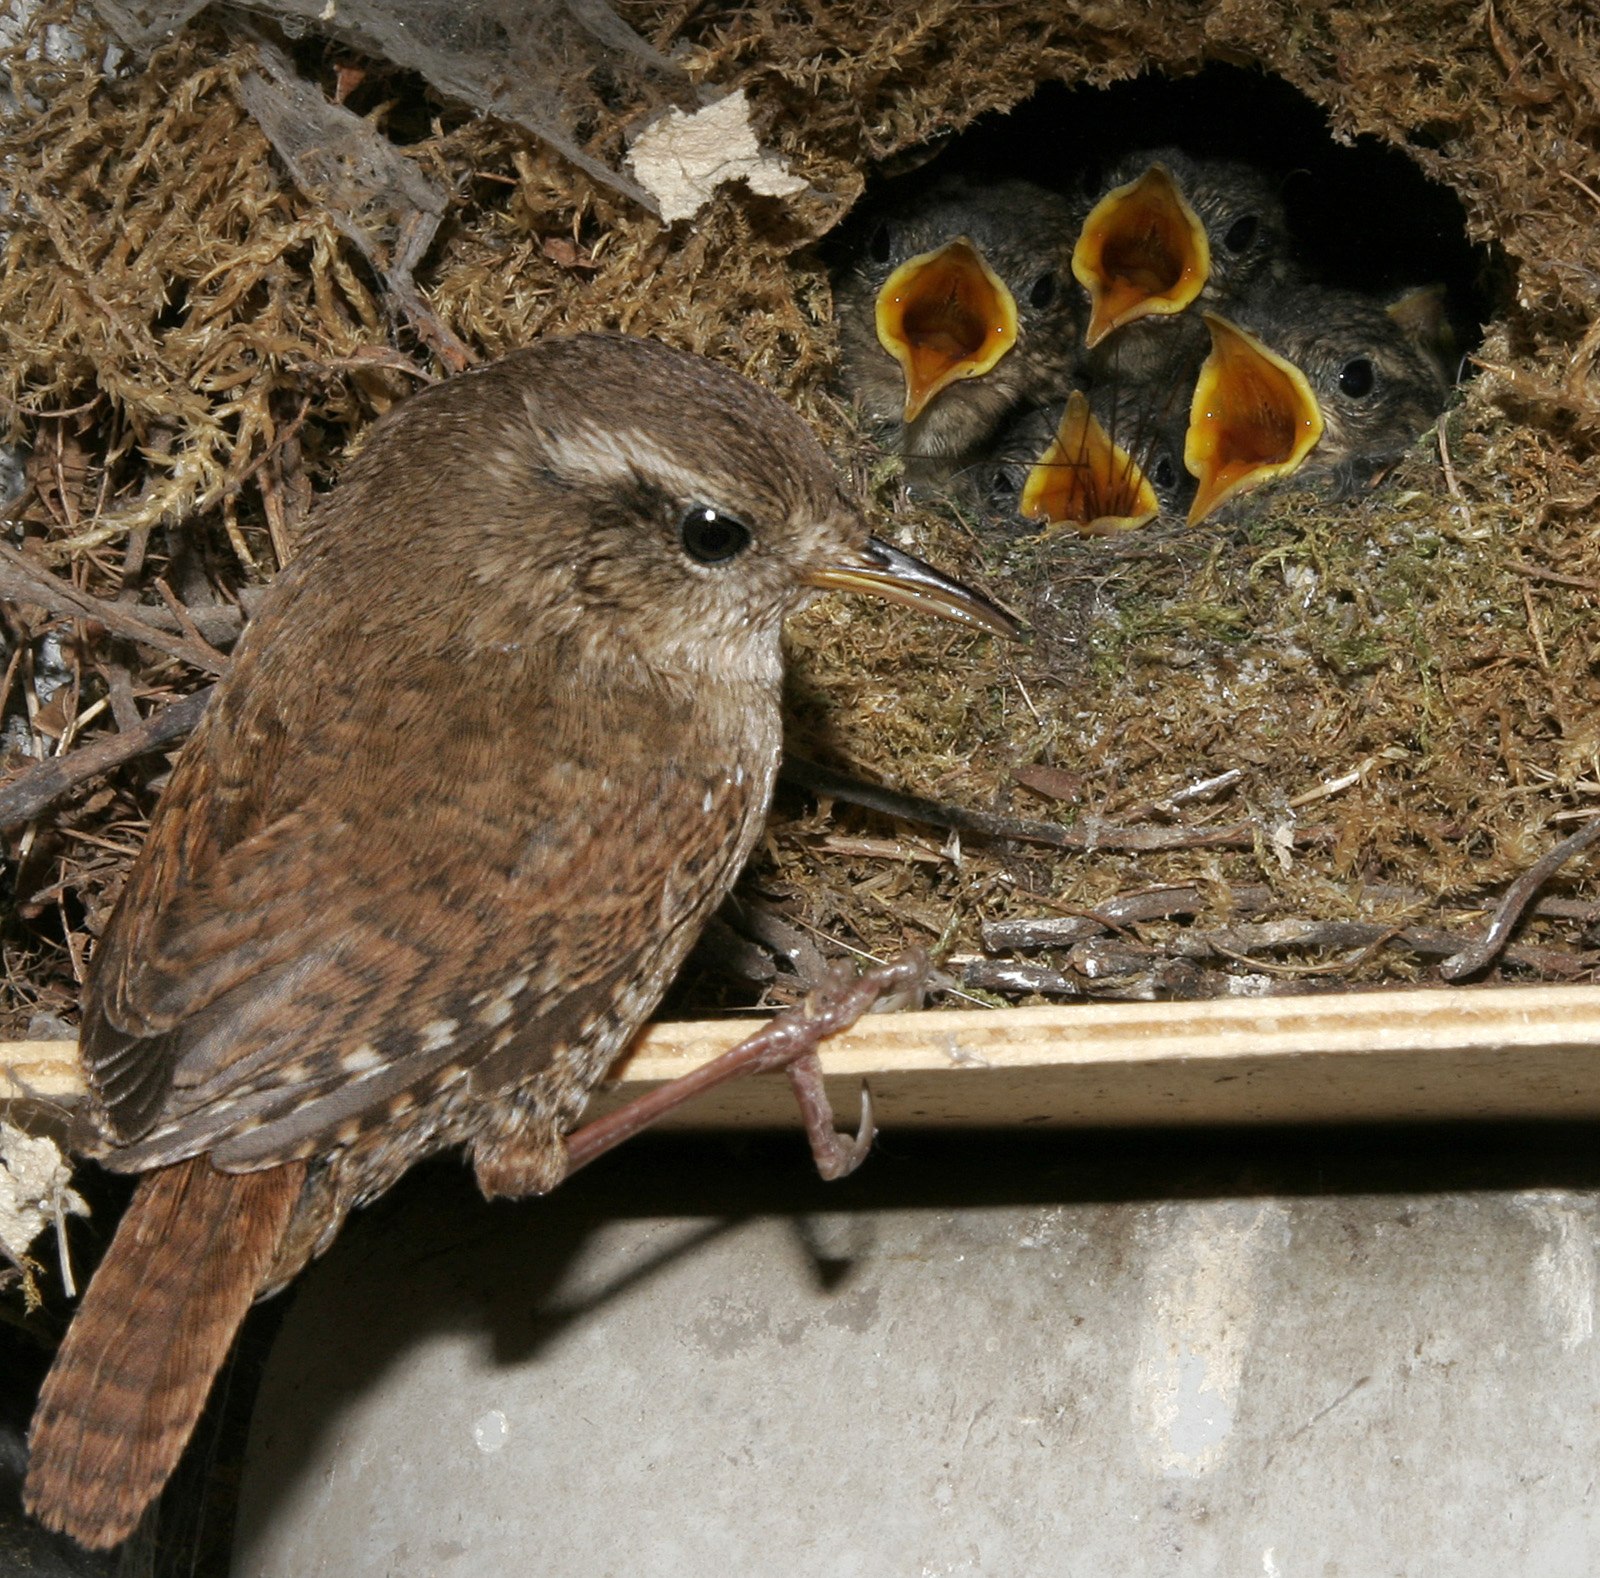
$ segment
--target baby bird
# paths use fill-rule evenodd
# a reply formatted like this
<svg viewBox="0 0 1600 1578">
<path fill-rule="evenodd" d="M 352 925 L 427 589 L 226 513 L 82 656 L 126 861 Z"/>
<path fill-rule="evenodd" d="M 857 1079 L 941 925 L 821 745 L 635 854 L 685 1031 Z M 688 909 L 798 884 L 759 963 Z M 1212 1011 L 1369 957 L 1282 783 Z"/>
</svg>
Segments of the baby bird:
<svg viewBox="0 0 1600 1578">
<path fill-rule="evenodd" d="M 1320 405 L 1303 371 L 1241 326 L 1214 313 L 1202 316 L 1213 347 L 1197 373 L 1184 447 L 1185 466 L 1199 480 L 1187 521 L 1195 526 L 1235 496 L 1299 470 L 1325 431 Z"/>
<path fill-rule="evenodd" d="M 961 480 L 967 501 L 995 522 L 1027 520 L 1038 526 L 1071 525 L 1086 534 L 1099 535 L 1143 525 L 1153 518 L 1181 519 L 1195 486 L 1183 463 L 1184 430 L 1188 411 L 1188 384 L 1156 381 L 1146 385 L 1100 386 L 1087 396 L 1075 391 L 1067 400 L 1025 412 L 1005 427 L 989 457 L 969 468 Z"/>
<path fill-rule="evenodd" d="M 1083 321 L 1083 301 L 1065 274 L 1076 225 L 1066 200 L 1028 182 L 1013 180 L 982 186 L 951 177 L 920 196 L 877 212 L 861 230 L 856 249 L 835 283 L 844 387 L 887 443 L 908 457 L 911 480 L 941 480 L 973 456 L 1012 410 L 1050 398 L 1070 383 Z"/>
<path fill-rule="evenodd" d="M 1288 268 L 1289 246 L 1284 209 L 1267 177 L 1253 167 L 1233 161 L 1193 157 L 1171 147 L 1131 154 L 1117 163 L 1097 186 L 1097 200 L 1079 200 L 1084 217 L 1073 251 L 1073 273 L 1089 295 L 1090 319 L 1084 335 L 1091 376 L 1146 379 L 1192 355 L 1196 363 L 1204 353 L 1205 333 L 1189 309 L 1223 311 L 1256 281 L 1281 275 Z"/>
<path fill-rule="evenodd" d="M 1257 291 L 1238 304 L 1236 324 L 1298 373 L 1300 379 L 1263 377 L 1250 357 L 1219 345 L 1200 373 L 1186 453 L 1199 461 L 1200 488 L 1191 520 L 1198 520 L 1240 489 L 1218 487 L 1216 468 L 1201 452 L 1238 458 L 1266 452 L 1261 436 L 1266 427 L 1303 432 L 1317 425 L 1318 435 L 1289 465 L 1289 451 L 1273 455 L 1269 472 L 1251 471 L 1248 485 L 1291 471 L 1327 482 L 1337 496 L 1355 491 L 1403 453 L 1441 414 L 1449 385 L 1438 360 L 1414 340 L 1405 320 L 1370 297 L 1357 292 L 1299 283 L 1291 288 Z M 1225 323 L 1221 336 L 1233 347 L 1238 338 Z"/>
</svg>

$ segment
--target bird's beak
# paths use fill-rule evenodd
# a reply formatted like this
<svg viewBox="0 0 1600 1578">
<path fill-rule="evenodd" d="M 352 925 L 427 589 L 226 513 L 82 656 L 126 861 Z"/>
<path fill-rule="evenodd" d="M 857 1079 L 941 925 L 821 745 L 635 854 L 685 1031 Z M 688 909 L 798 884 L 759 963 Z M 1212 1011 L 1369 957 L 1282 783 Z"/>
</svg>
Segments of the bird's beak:
<svg viewBox="0 0 1600 1578">
<path fill-rule="evenodd" d="M 879 342 L 902 366 L 906 387 L 904 422 L 913 422 L 935 396 L 953 383 L 986 375 L 1017 342 L 1018 316 L 1014 297 L 969 238 L 962 237 L 937 250 L 911 258 L 894 271 L 878 293 L 875 312 Z"/>
<path fill-rule="evenodd" d="M 1112 331 L 1145 315 L 1180 313 L 1196 299 L 1210 274 L 1210 248 L 1204 226 L 1164 166 L 1155 164 L 1136 180 L 1112 190 L 1095 206 L 1084 223 L 1073 252 L 1072 271 L 1091 296 L 1091 316 L 1084 343 L 1091 349 Z"/>
<path fill-rule="evenodd" d="M 1184 463 L 1200 482 L 1188 515 L 1189 525 L 1197 524 L 1232 496 L 1297 469 L 1322 437 L 1324 422 L 1315 396 L 1303 372 L 1246 331 L 1218 316 L 1205 314 L 1213 345 L 1199 372 L 1185 442 Z"/>
<path fill-rule="evenodd" d="M 1050 524 L 1070 524 L 1086 535 L 1104 535 L 1145 526 L 1159 514 L 1159 503 L 1153 488 L 1136 462 L 1115 443 L 1091 411 L 1086 396 L 1076 390 L 1070 395 L 1055 438 L 1027 475 L 1018 509 L 1023 517 Z"/>
<path fill-rule="evenodd" d="M 861 550 L 809 573 L 808 583 L 819 588 L 872 594 L 992 634 L 1016 640 L 1023 628 L 1013 617 L 976 591 L 940 573 L 922 561 L 871 536 Z"/>
</svg>

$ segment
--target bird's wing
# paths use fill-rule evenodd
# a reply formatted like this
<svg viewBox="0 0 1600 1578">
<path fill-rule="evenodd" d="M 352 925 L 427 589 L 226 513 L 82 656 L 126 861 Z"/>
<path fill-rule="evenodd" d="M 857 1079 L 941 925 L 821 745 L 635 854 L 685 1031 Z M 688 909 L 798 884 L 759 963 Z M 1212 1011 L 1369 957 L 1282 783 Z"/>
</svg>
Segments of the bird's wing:
<svg viewBox="0 0 1600 1578">
<path fill-rule="evenodd" d="M 653 740 L 608 739 L 606 771 L 581 757 L 593 747 L 481 695 L 452 708 L 447 740 L 411 735 L 405 776 L 373 755 L 372 731 L 353 730 L 334 772 L 307 778 L 300 750 L 278 747 L 279 768 L 250 775 L 236 756 L 260 729 L 214 727 L 181 762 L 129 885 L 134 889 L 102 943 L 84 1013 L 83 1059 L 108 1121 L 111 1166 L 145 1169 L 209 1149 L 219 1165 L 260 1166 L 322 1151 L 457 1078 L 486 1094 L 525 1082 L 564 1048 L 620 1039 L 648 1012 L 749 844 L 756 785 L 678 752 L 660 717 L 637 723 Z M 190 793 L 205 774 L 242 785 L 236 797 Z"/>
</svg>

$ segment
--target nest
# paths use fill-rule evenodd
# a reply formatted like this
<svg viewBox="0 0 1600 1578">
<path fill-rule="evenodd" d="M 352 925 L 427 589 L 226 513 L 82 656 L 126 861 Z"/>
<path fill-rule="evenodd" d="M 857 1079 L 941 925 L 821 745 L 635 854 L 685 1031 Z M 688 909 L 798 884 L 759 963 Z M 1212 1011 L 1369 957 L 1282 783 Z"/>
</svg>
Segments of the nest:
<svg viewBox="0 0 1600 1578">
<path fill-rule="evenodd" d="M 824 955 L 935 945 L 949 986 L 994 1003 L 1045 994 L 1196 995 L 1414 981 L 1473 939 L 1485 906 L 1590 813 L 1600 784 L 1597 664 L 1600 292 L 1591 254 L 1599 217 L 1600 55 L 1578 7 L 1531 2 L 1507 16 L 1415 0 L 1314 11 L 1269 0 L 1125 7 L 943 3 L 911 7 L 628 4 L 618 9 L 677 83 L 589 69 L 567 96 L 569 159 L 519 125 L 433 93 L 415 72 L 315 36 L 271 43 L 209 13 L 134 66 L 106 69 L 108 42 L 87 10 L 40 16 L 14 52 L 0 175 L 11 228 L 0 285 L 9 434 L 29 455 L 6 560 L 5 778 L 37 785 L 41 755 L 62 775 L 43 810 L 11 809 L 5 852 L 16 902 L 4 923 L 4 1034 L 70 1020 L 82 971 L 159 789 L 163 758 L 146 753 L 97 776 L 72 767 L 214 673 L 251 593 L 292 552 L 297 521 L 371 421 L 418 385 L 551 332 L 618 327 L 710 355 L 766 383 L 805 412 L 869 501 L 880 532 L 987 588 L 1030 620 L 1035 640 L 1011 651 L 887 608 L 820 603 L 791 629 L 791 750 L 848 778 L 896 786 L 969 815 L 864 809 L 852 790 L 786 790 L 733 922 L 760 943 L 740 981 L 692 979 L 684 1002 L 793 995 Z M 1443 420 L 1374 491 L 1348 500 L 1277 488 L 1219 525 L 1084 541 L 995 535 L 949 506 L 912 499 L 838 397 L 825 239 L 877 179 L 930 157 L 1038 92 L 1182 81 L 1216 63 L 1278 79 L 1325 113 L 1332 139 L 1373 138 L 1459 198 L 1467 238 L 1501 259 L 1477 364 Z M 691 223 L 665 224 L 610 179 L 643 119 L 699 87 L 746 90 L 761 139 L 807 186 L 784 198 L 726 186 Z M 256 85 L 294 76 L 359 114 L 382 140 L 359 207 L 342 199 L 339 170 L 274 131 Z M 1599 912 L 1579 873 L 1560 876 L 1493 971 L 1512 978 L 1586 979 Z M 46 25 L 64 22 L 86 47 L 64 59 Z"/>
</svg>

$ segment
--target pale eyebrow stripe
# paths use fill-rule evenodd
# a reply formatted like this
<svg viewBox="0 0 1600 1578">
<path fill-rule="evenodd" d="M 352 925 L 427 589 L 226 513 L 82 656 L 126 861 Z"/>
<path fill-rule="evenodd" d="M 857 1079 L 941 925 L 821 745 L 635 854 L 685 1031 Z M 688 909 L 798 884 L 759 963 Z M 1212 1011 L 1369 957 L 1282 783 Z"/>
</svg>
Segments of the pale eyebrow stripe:
<svg viewBox="0 0 1600 1578">
<path fill-rule="evenodd" d="M 584 425 L 563 434 L 549 436 L 547 455 L 552 468 L 570 477 L 598 483 L 622 483 L 642 474 L 683 500 L 705 499 L 709 503 L 716 502 L 706 495 L 721 485 L 724 479 L 685 466 L 660 446 L 653 437 L 637 429 L 610 430 Z"/>
</svg>

